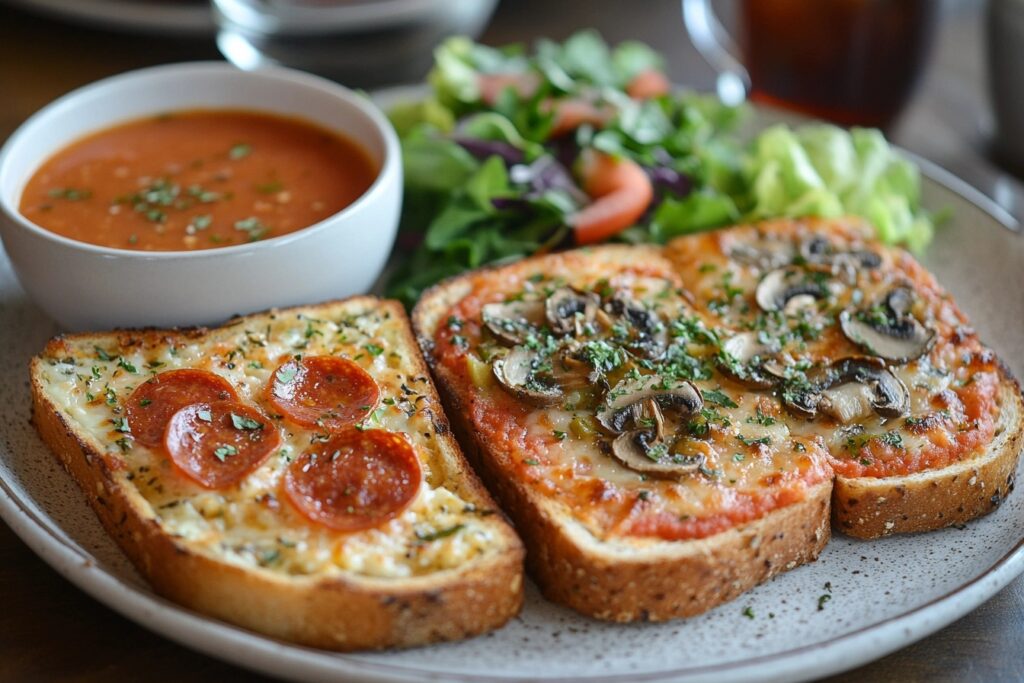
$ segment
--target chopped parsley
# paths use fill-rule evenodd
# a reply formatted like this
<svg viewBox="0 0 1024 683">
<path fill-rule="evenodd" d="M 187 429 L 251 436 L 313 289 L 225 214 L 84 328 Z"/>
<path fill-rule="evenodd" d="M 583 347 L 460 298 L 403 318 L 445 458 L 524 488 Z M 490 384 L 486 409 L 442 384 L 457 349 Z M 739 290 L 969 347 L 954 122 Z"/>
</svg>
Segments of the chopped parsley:
<svg viewBox="0 0 1024 683">
<path fill-rule="evenodd" d="M 701 474 L 711 479 L 716 479 L 720 478 L 724 474 L 721 470 L 709 468 L 702 464 L 698 469 Z"/>
<path fill-rule="evenodd" d="M 765 436 L 758 438 L 748 438 L 741 434 L 737 434 L 735 439 L 747 446 L 760 445 L 771 445 L 771 439 L 769 436 Z"/>
<path fill-rule="evenodd" d="M 264 238 L 271 229 L 256 217 L 251 216 L 234 223 L 234 229 L 240 231 L 247 233 L 248 241 L 252 242 Z"/>
<path fill-rule="evenodd" d="M 248 156 L 252 150 L 251 145 L 244 143 L 238 143 L 231 147 L 228 153 L 229 158 L 233 160 L 239 160 Z"/>
<path fill-rule="evenodd" d="M 585 343 L 580 351 L 580 358 L 597 371 L 603 373 L 611 372 L 626 362 L 627 358 L 626 353 L 623 349 L 603 340 L 593 340 Z"/>
<path fill-rule="evenodd" d="M 54 188 L 48 191 L 48 196 L 55 199 L 62 199 L 70 201 L 79 201 L 91 198 L 93 194 L 91 190 L 87 189 L 82 189 L 70 187 Z"/>
<path fill-rule="evenodd" d="M 220 199 L 221 195 L 217 192 L 205 190 L 199 185 L 191 185 L 187 190 L 189 195 L 201 203 L 211 203 Z"/>
<path fill-rule="evenodd" d="M 256 187 L 257 192 L 268 195 L 280 193 L 284 188 L 283 183 L 279 180 L 274 180 L 265 183 L 257 184 Z"/>
<path fill-rule="evenodd" d="M 214 451 L 214 456 L 221 462 L 225 462 L 227 458 L 238 454 L 238 449 L 232 445 L 228 444 L 217 447 Z"/>
<path fill-rule="evenodd" d="M 901 435 L 898 432 L 890 430 L 878 437 L 881 442 L 894 448 L 903 449 L 904 447 Z"/>
<path fill-rule="evenodd" d="M 126 358 L 121 357 L 118 361 L 117 365 L 122 368 L 126 371 L 132 374 L 138 374 L 138 370 L 134 365 L 125 359 Z"/>
<path fill-rule="evenodd" d="M 263 428 L 264 424 L 249 417 L 241 416 L 233 412 L 230 415 L 233 427 L 239 430 L 258 430 Z"/>
<path fill-rule="evenodd" d="M 375 357 L 381 355 L 384 350 L 381 346 L 371 343 L 366 343 L 363 348 L 373 356 Z"/>
<path fill-rule="evenodd" d="M 209 214 L 201 214 L 193 217 L 186 229 L 186 233 L 193 234 L 198 231 L 204 230 L 210 226 L 212 222 L 212 216 Z"/>
<path fill-rule="evenodd" d="M 755 614 L 751 606 L 748 605 L 743 609 L 742 614 L 745 617 L 752 620 L 755 618 Z"/>
<path fill-rule="evenodd" d="M 460 531 L 466 526 L 460 523 L 450 527 L 429 533 L 423 533 L 418 531 L 415 533 L 417 540 L 424 542 L 431 542 L 451 536 Z"/>
<path fill-rule="evenodd" d="M 280 384 L 290 384 L 295 378 L 298 371 L 297 367 L 290 364 L 279 369 L 275 375 L 276 382 Z"/>
<path fill-rule="evenodd" d="M 777 420 L 773 417 L 762 412 L 760 405 L 755 407 L 755 416 L 747 419 L 747 423 L 755 423 L 764 426 L 770 426 L 776 424 Z"/>
<path fill-rule="evenodd" d="M 720 390 L 714 390 L 706 389 L 701 392 L 704 399 L 718 406 L 729 408 L 736 408 L 739 406 L 730 397 Z"/>
</svg>

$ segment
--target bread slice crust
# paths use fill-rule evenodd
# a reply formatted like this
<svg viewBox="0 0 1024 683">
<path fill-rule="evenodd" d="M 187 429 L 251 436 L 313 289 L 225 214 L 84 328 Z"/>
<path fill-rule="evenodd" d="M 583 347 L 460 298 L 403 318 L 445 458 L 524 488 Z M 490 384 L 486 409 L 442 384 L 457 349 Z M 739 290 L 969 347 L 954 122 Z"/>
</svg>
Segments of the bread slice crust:
<svg viewBox="0 0 1024 683">
<path fill-rule="evenodd" d="M 397 579 L 348 574 L 325 576 L 296 576 L 232 563 L 192 546 L 188 540 L 172 537 L 160 524 L 148 503 L 101 451 L 96 440 L 83 433 L 48 395 L 41 378 L 41 365 L 47 356 L 60 352 L 67 341 L 106 341 L 126 335 L 137 338 L 192 340 L 202 339 L 207 329 L 173 330 L 148 330 L 76 335 L 52 340 L 45 351 L 31 361 L 33 422 L 44 442 L 81 488 L 103 526 L 157 593 L 196 611 L 266 635 L 313 647 L 343 651 L 415 646 L 469 637 L 499 627 L 518 612 L 522 603 L 522 545 L 510 528 L 494 516 L 497 551 L 450 569 Z M 481 509 L 494 507 L 491 498 L 465 462 L 440 409 L 433 416 L 441 451 L 445 454 L 445 480 Z M 261 316 L 299 311 L 321 312 L 354 305 L 383 307 L 403 324 L 403 343 L 418 375 L 427 372 L 400 304 L 365 296 L 342 301 L 247 316 L 228 323 L 259 320 Z M 439 407 L 440 401 L 431 385 L 424 387 L 428 402 Z"/>
<path fill-rule="evenodd" d="M 833 497 L 833 524 L 845 534 L 862 539 L 871 539 L 898 533 L 923 532 L 961 524 L 994 511 L 1014 488 L 1017 461 L 1024 443 L 1024 404 L 1018 384 L 1003 368 L 998 401 L 1000 416 L 993 441 L 976 455 L 940 469 L 926 470 L 907 475 L 881 478 L 836 476 Z"/>
<path fill-rule="evenodd" d="M 967 320 L 935 278 L 908 253 L 899 248 L 884 246 L 873 240 L 874 231 L 862 218 L 832 218 L 778 219 L 736 226 L 726 230 L 676 238 L 665 247 L 665 252 L 692 291 L 700 291 L 703 276 L 696 263 L 715 262 L 729 248 L 775 240 L 777 244 L 793 243 L 815 237 L 876 252 L 885 275 L 898 275 L 897 283 L 908 282 L 931 298 L 931 307 L 940 308 L 945 317 L 958 320 L 960 327 L 949 338 L 969 346 L 998 376 L 996 408 L 999 412 L 995 433 L 990 443 L 977 446 L 947 464 L 906 474 L 849 476 L 837 467 L 832 505 L 833 527 L 847 535 L 866 540 L 892 534 L 928 531 L 962 523 L 993 511 L 1012 488 L 1017 462 L 1024 440 L 1020 387 L 1004 363 L 982 345 Z M 810 344 L 832 344 L 837 337 L 842 351 L 829 358 L 856 353 L 835 325 Z M 849 462 L 853 457 L 840 446 L 832 451 Z M 880 278 L 863 278 L 858 284 L 884 281 Z M 949 343 L 944 337 L 935 346 Z M 893 427 L 899 428 L 900 421 L 892 421 Z M 927 446 L 914 454 L 925 454 Z M 831 332 L 833 342 L 825 342 Z M 698 295 L 698 308 L 704 304 Z M 897 362 L 889 367 L 907 365 Z"/>
<path fill-rule="evenodd" d="M 615 622 L 660 621 L 697 615 L 727 601 L 779 573 L 816 559 L 830 537 L 831 480 L 809 489 L 804 500 L 770 512 L 755 520 L 703 539 L 680 541 L 637 539 L 601 540 L 514 474 L 509 454 L 496 449 L 481 439 L 468 419 L 474 398 L 459 390 L 436 362 L 433 351 L 435 335 L 451 307 L 472 290 L 470 276 L 460 276 L 441 283 L 425 293 L 412 313 L 413 327 L 437 383 L 454 428 L 472 464 L 514 522 L 527 548 L 527 569 L 547 598 L 593 618 Z M 654 247 L 609 246 L 592 249 L 599 259 L 641 261 L 659 253 Z"/>
</svg>

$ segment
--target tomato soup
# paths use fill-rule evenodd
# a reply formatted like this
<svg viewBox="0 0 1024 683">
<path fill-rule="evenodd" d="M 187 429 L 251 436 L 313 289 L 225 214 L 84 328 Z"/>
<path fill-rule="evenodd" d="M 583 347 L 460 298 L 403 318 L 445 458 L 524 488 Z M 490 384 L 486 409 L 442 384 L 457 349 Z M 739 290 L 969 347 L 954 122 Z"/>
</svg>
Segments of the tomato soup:
<svg viewBox="0 0 1024 683">
<path fill-rule="evenodd" d="M 83 242 L 115 248 L 160 251 L 210 249 L 277 237 L 312 225 L 350 205 L 369 188 L 379 171 L 366 152 L 353 142 L 307 122 L 268 114 L 242 111 L 195 110 L 137 120 L 89 135 L 65 148 L 44 163 L 29 180 L 21 198 L 20 211 L 27 219 L 51 232 Z"/>
</svg>

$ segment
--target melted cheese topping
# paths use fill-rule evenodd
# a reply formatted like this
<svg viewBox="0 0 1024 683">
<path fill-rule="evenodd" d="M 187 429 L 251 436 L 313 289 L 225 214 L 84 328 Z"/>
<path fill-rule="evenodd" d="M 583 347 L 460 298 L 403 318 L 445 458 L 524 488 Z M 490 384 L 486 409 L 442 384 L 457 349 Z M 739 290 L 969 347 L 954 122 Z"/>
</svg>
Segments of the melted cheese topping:
<svg viewBox="0 0 1024 683">
<path fill-rule="evenodd" d="M 43 378 L 47 394 L 69 421 L 90 437 L 122 482 L 138 492 L 152 516 L 168 534 L 187 542 L 189 546 L 235 564 L 295 575 L 335 575 L 346 572 L 373 577 L 409 577 L 456 567 L 475 557 L 501 549 L 501 522 L 445 486 L 442 456 L 433 417 L 441 411 L 430 396 L 428 377 L 409 375 L 410 360 L 400 334 L 402 322 L 371 308 L 334 310 L 330 319 L 317 319 L 299 311 L 265 316 L 183 341 L 174 335 L 155 343 L 151 336 L 122 334 L 119 345 L 96 348 L 91 340 L 59 342 L 61 351 L 45 359 Z M 286 465 L 324 435 L 296 427 L 273 415 L 260 397 L 276 365 L 299 354 L 340 356 L 353 359 L 376 379 L 381 389 L 382 404 L 362 424 L 404 434 L 414 446 L 425 475 L 415 499 L 402 513 L 377 528 L 346 534 L 315 525 L 300 515 L 278 491 Z M 229 380 L 244 402 L 259 406 L 281 430 L 284 446 L 238 486 L 222 490 L 205 490 L 178 473 L 164 455 L 133 443 L 121 407 L 134 388 L 155 373 L 178 368 L 208 369 Z"/>
<path fill-rule="evenodd" d="M 999 371 L 995 355 L 983 345 L 949 295 L 907 252 L 883 247 L 869 239 L 870 229 L 855 222 L 805 220 L 772 222 L 675 240 L 666 251 L 707 322 L 729 335 L 753 331 L 780 349 L 780 357 L 791 366 L 818 366 L 844 357 L 871 355 L 846 338 L 837 321 L 843 309 L 866 309 L 896 287 L 912 288 L 915 300 L 911 315 L 936 334 L 936 342 L 926 354 L 908 363 L 887 362 L 889 369 L 904 382 L 910 394 L 910 411 L 905 417 L 885 418 L 871 411 L 841 422 L 821 414 L 814 420 L 788 418 L 794 433 L 825 441 L 833 469 L 846 476 L 891 476 L 937 468 L 970 457 L 991 441 L 998 418 Z M 801 314 L 765 314 L 755 301 L 758 284 L 774 267 L 799 262 L 800 244 L 813 237 L 825 241 L 834 252 L 870 251 L 879 257 L 879 265 L 821 274 L 829 295 Z M 845 398 L 853 399 L 854 387 L 843 387 Z M 761 253 L 762 264 L 749 255 Z"/>
<path fill-rule="evenodd" d="M 630 266 L 601 259 L 597 250 L 572 252 L 547 257 L 532 270 L 517 268 L 485 272 L 474 277 L 472 292 L 452 308 L 435 341 L 442 373 L 463 397 L 471 422 L 493 452 L 507 454 L 509 474 L 523 480 L 599 538 L 679 539 L 704 537 L 757 518 L 774 509 L 804 499 L 810 488 L 832 477 L 820 439 L 792 436 L 777 403 L 727 387 L 709 359 L 715 350 L 702 342 L 694 329 L 705 329 L 687 303 L 669 263 L 657 258 Z M 581 392 L 567 392 L 560 404 L 546 409 L 530 406 L 510 394 L 478 367 L 489 343 L 481 322 L 482 305 L 511 298 L 534 299 L 565 283 L 581 291 L 624 291 L 668 322 L 681 324 L 673 328 L 673 345 L 681 355 L 678 376 L 691 379 L 704 395 L 705 410 L 694 417 L 683 447 L 704 457 L 699 471 L 676 478 L 656 478 L 625 467 L 607 451 L 608 437 L 595 427 L 598 407 Z"/>
</svg>

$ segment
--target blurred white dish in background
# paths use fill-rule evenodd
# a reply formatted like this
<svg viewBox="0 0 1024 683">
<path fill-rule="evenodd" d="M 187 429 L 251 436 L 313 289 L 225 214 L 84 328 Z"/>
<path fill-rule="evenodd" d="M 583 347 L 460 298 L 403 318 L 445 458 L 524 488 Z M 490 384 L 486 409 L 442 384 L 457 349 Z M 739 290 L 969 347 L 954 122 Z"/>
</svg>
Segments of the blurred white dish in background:
<svg viewBox="0 0 1024 683">
<path fill-rule="evenodd" d="M 188 63 L 144 69 L 103 80 L 68 94 L 36 113 L 14 133 L 0 152 L 0 238 L 23 288 L 38 306 L 65 328 L 78 330 L 130 326 L 170 326 L 218 323 L 232 316 L 279 306 L 314 303 L 367 291 L 379 275 L 393 245 L 401 205 L 402 185 L 401 154 L 396 134 L 385 117 L 370 101 L 328 80 L 282 68 L 245 72 L 225 63 Z M 56 152 L 89 133 L 141 117 L 189 109 L 240 109 L 300 117 L 359 143 L 379 169 L 376 180 L 360 198 L 336 214 L 297 232 L 248 244 L 196 251 L 137 251 L 103 247 L 68 239 L 32 224 L 19 213 L 21 191 L 38 166 Z"/>
<path fill-rule="evenodd" d="M 11 4 L 76 23 L 91 25 L 106 30 L 179 36 L 207 36 L 213 34 L 216 29 L 209 3 L 203 0 L 5 0 Z"/>
<path fill-rule="evenodd" d="M 212 0 L 219 29 L 217 40 L 218 47 L 227 59 L 241 68 L 250 69 L 271 65 L 283 65 L 308 71 L 351 85 L 363 87 L 419 80 L 431 66 L 433 48 L 446 37 L 457 34 L 475 37 L 482 31 L 497 4 L 497 0 Z"/>
</svg>

